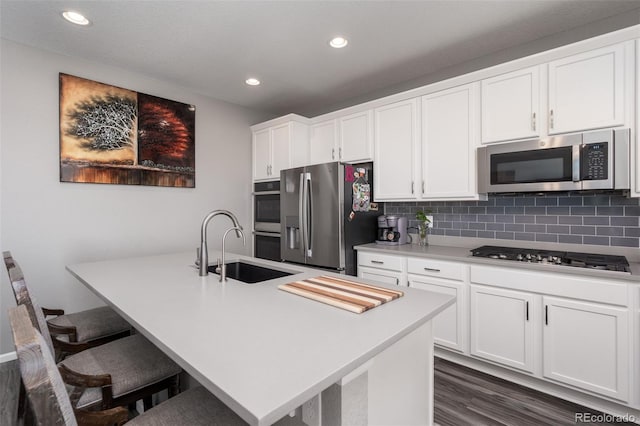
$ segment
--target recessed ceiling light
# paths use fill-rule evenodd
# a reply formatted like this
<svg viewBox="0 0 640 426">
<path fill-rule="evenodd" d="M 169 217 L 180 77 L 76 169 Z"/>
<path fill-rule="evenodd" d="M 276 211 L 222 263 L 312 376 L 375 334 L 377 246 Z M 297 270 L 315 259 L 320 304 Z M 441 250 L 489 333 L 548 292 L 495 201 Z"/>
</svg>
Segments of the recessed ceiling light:
<svg viewBox="0 0 640 426">
<path fill-rule="evenodd" d="M 68 21 L 75 24 L 84 26 L 89 25 L 90 21 L 83 15 L 77 12 L 71 11 L 63 11 L 62 16 Z"/>
<path fill-rule="evenodd" d="M 245 81 L 247 85 L 256 86 L 260 84 L 260 82 L 258 79 L 254 78 L 249 78 Z"/>
<path fill-rule="evenodd" d="M 348 43 L 348 41 L 345 37 L 337 36 L 339 37 L 334 37 L 329 43 L 331 47 L 336 48 L 341 48 L 345 47 Z"/>
</svg>

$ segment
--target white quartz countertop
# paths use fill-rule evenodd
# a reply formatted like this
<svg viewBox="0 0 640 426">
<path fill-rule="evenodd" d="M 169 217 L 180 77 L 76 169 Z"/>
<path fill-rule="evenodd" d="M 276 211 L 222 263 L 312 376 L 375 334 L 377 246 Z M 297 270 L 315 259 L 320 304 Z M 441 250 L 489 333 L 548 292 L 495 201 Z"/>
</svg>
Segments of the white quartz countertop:
<svg viewBox="0 0 640 426">
<path fill-rule="evenodd" d="M 130 322 L 143 334 L 169 355 L 185 370 L 252 425 L 265 425 L 273 423 L 431 319 L 456 300 L 450 296 L 402 287 L 405 296 L 361 314 L 356 314 L 279 290 L 278 285 L 300 279 L 332 274 L 299 266 L 228 254 L 227 260 L 243 259 L 247 262 L 292 271 L 300 274 L 255 284 L 247 284 L 229 279 L 227 283 L 219 283 L 215 273 L 201 278 L 193 265 L 194 252 L 76 264 L 67 266 L 71 273 Z M 209 257 L 215 259 L 220 253 L 210 252 Z"/>
<path fill-rule="evenodd" d="M 547 264 L 541 264 L 494 259 L 475 257 L 471 255 L 469 247 L 437 245 L 420 246 L 415 244 L 398 245 L 394 246 L 371 243 L 354 247 L 356 250 L 408 256 L 445 260 L 475 264 L 515 268 L 574 275 L 581 275 L 598 278 L 623 280 L 631 282 L 640 283 L 640 263 L 629 261 L 631 274 L 613 271 L 600 270 Z"/>
</svg>

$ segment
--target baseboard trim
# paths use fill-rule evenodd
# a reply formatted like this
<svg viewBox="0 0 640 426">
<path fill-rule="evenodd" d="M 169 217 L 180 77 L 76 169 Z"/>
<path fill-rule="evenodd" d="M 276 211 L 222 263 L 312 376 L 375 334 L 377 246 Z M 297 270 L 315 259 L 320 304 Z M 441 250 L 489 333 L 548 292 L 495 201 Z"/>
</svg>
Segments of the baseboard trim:
<svg viewBox="0 0 640 426">
<path fill-rule="evenodd" d="M 15 351 L 7 353 L 3 354 L 0 354 L 0 364 L 11 361 L 17 359 L 17 355 Z"/>
</svg>

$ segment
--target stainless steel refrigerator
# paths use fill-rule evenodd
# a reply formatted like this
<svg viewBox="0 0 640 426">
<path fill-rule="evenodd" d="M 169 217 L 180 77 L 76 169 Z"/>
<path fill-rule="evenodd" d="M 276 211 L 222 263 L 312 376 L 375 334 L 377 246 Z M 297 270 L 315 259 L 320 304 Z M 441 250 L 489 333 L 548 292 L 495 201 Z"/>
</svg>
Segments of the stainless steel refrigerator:
<svg viewBox="0 0 640 426">
<path fill-rule="evenodd" d="M 382 206 L 373 202 L 373 172 L 372 163 L 348 165 L 337 162 L 322 164 L 285 170 L 281 171 L 281 260 L 332 270 L 343 271 L 350 275 L 356 275 L 356 263 L 354 246 L 375 241 L 377 232 L 377 217 L 380 213 Z"/>
</svg>

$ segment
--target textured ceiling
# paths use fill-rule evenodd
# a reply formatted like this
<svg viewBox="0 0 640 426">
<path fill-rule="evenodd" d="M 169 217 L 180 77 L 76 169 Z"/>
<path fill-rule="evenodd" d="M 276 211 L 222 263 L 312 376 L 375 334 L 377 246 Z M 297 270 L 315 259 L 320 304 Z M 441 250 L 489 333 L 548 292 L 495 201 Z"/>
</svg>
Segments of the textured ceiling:
<svg viewBox="0 0 640 426">
<path fill-rule="evenodd" d="M 366 96 L 474 59 L 632 10 L 637 14 L 640 2 L 608 0 L 490 1 L 233 1 L 2 1 L 0 5 L 1 37 L 20 43 L 127 69 L 179 85 L 209 96 L 278 115 L 290 112 L 311 115 L 327 111 L 352 99 L 363 100 Z M 93 23 L 87 27 L 72 26 L 60 18 L 60 11 L 71 8 L 85 14 Z M 327 41 L 336 34 L 347 36 L 350 45 L 340 50 L 328 48 Z M 243 80 L 253 75 L 263 81 L 259 87 L 247 87 Z"/>
</svg>

